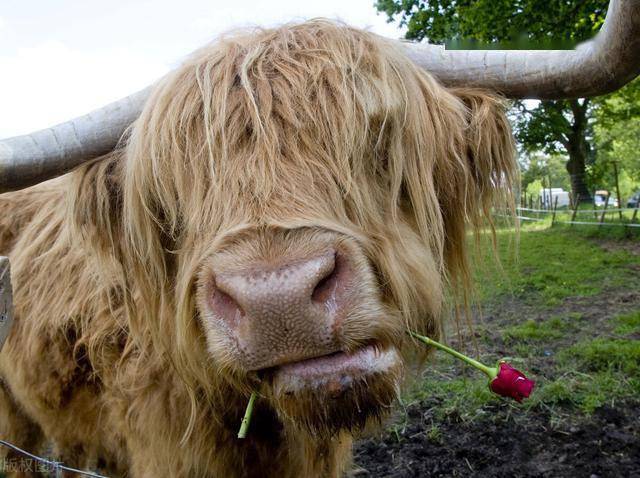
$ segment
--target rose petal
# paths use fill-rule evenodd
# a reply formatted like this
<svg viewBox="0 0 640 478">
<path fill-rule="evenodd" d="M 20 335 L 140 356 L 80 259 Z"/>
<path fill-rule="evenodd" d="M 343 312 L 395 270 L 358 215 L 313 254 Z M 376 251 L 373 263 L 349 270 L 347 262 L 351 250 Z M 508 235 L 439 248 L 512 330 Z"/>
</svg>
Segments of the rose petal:
<svg viewBox="0 0 640 478">
<path fill-rule="evenodd" d="M 521 372 L 514 368 L 509 364 L 502 361 L 499 365 L 499 370 L 498 374 L 490 383 L 490 389 L 495 393 L 502 396 L 509 397 L 521 402 L 523 398 L 528 398 L 532 392 L 536 382 L 529 379 Z"/>
</svg>

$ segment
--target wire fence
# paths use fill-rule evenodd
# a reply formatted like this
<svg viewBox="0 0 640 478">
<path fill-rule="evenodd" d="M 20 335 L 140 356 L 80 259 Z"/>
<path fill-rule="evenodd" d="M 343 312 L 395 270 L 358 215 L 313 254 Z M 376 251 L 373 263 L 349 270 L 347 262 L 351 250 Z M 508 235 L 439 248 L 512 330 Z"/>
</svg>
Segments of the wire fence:
<svg viewBox="0 0 640 478">
<path fill-rule="evenodd" d="M 572 209 L 558 209 L 556 202 L 552 208 L 516 207 L 516 218 L 521 221 L 530 222 L 547 222 L 551 219 L 551 227 L 555 224 L 563 224 L 573 226 L 619 227 L 628 228 L 640 228 L 639 217 L 639 208 L 613 208 L 609 209 L 606 203 L 603 208 L 595 209 L 581 209 L 577 206 Z M 594 220 L 585 220 L 584 215 L 592 216 Z M 506 214 L 497 214 L 497 216 L 506 217 Z M 571 218 L 567 220 L 567 215 Z"/>
<path fill-rule="evenodd" d="M 520 211 L 540 213 L 548 213 L 553 212 L 553 209 L 541 209 L 522 207 L 518 207 L 517 210 Z M 626 212 L 631 212 L 635 211 L 635 208 L 607 208 L 605 213 Z M 598 209 L 578 209 L 578 213 L 596 213 L 600 214 L 605 210 L 602 208 Z M 557 209 L 556 212 L 572 212 L 572 209 L 563 210 Z"/>
<path fill-rule="evenodd" d="M 44 473 L 54 474 L 56 478 L 63 476 L 61 472 L 69 472 L 84 476 L 96 478 L 108 478 L 108 477 L 91 472 L 77 469 L 63 465 L 63 463 L 37 456 L 22 449 L 4 440 L 0 440 L 0 445 L 8 448 L 26 457 L 27 459 L 8 460 L 5 458 L 2 468 L 0 472 L 13 472 L 21 474 Z"/>
</svg>

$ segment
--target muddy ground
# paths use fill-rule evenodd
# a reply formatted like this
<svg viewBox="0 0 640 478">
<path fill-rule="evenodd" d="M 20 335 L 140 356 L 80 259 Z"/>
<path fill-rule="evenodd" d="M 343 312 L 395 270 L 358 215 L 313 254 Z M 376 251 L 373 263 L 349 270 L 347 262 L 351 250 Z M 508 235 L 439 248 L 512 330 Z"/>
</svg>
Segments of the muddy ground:
<svg viewBox="0 0 640 478">
<path fill-rule="evenodd" d="M 640 402 L 617 404 L 614 408 L 607 406 L 597 409 L 591 417 L 560 425 L 551 423 L 549 415 L 543 412 L 527 414 L 525 418 L 510 417 L 502 410 L 498 410 L 499 419 L 476 420 L 470 423 L 459 422 L 452 418 L 440 424 L 441 435 L 437 439 L 429 438 L 427 431 L 431 425 L 431 409 L 439 405 L 428 401 L 407 407 L 407 425 L 397 433 L 386 434 L 383 438 L 371 438 L 359 443 L 355 449 L 356 476 L 389 477 L 514 477 L 577 477 L 596 478 L 640 477 L 640 437 L 638 431 L 638 418 L 640 414 Z"/>
<path fill-rule="evenodd" d="M 372 477 L 538 477 L 605 478 L 640 477 L 640 397 L 612 400 L 588 414 L 571 406 L 550 408 L 543 405 L 525 409 L 515 407 L 505 400 L 483 407 L 483 413 L 465 417 L 455 413 L 444 417 L 438 412 L 442 399 L 428 397 L 412 403 L 398 413 L 383 433 L 360 441 L 354 450 L 355 476 Z M 484 324 L 494 330 L 506 329 L 521 317 L 542 321 L 554 316 L 565 317 L 571 314 L 581 317 L 582 323 L 588 325 L 542 344 L 527 358 L 529 370 L 539 377 L 557 378 L 559 373 L 553 357 L 571 345 L 590 336 L 607 337 L 615 335 L 611 324 L 617 316 L 640 309 L 640 267 L 630 263 L 631 281 L 625 286 L 609 287 L 590 297 L 569 297 L 552 307 L 540 307 L 512 297 L 485 307 Z M 510 344 L 498 335 L 480 343 L 480 352 L 501 355 L 508 354 Z M 596 241 L 606 252 L 624 249 L 637 258 L 640 247 L 639 242 Z M 636 332 L 627 337 L 632 340 L 640 340 L 640 335 Z"/>
</svg>

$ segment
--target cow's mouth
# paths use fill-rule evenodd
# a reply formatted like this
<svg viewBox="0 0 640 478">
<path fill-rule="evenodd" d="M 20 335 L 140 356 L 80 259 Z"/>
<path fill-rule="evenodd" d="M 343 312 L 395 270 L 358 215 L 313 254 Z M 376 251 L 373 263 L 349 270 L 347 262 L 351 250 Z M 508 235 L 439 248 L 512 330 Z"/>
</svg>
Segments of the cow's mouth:
<svg viewBox="0 0 640 478">
<path fill-rule="evenodd" d="M 388 373 L 398 366 L 399 358 L 398 354 L 394 348 L 381 349 L 376 345 L 370 345 L 359 349 L 352 353 L 338 352 L 327 355 L 286 364 L 275 368 L 273 376 L 273 383 L 277 393 L 293 394 L 308 390 L 321 390 L 332 398 L 336 398 L 350 389 L 359 381 L 381 374 Z"/>
<path fill-rule="evenodd" d="M 369 345 L 361 348 L 352 353 L 340 352 L 277 366 L 270 371 L 271 392 L 275 405 L 282 417 L 314 433 L 325 433 L 333 434 L 345 429 L 361 429 L 372 419 L 383 417 L 390 409 L 397 395 L 402 369 L 402 361 L 396 349 L 392 347 L 383 349 L 375 345 Z"/>
</svg>

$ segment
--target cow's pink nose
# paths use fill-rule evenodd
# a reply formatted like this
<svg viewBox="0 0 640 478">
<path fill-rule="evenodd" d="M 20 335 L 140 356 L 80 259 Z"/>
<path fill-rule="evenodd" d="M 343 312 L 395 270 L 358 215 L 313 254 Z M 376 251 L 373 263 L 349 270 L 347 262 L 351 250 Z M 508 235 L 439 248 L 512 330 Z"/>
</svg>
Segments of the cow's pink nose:
<svg viewBox="0 0 640 478">
<path fill-rule="evenodd" d="M 308 259 L 291 262 L 281 261 L 274 265 L 256 267 L 250 270 L 217 274 L 211 300 L 212 311 L 215 319 L 223 321 L 231 330 L 243 357 L 244 365 L 247 369 L 254 370 L 331 353 L 339 350 L 335 327 L 341 304 L 345 300 L 346 284 L 349 278 L 348 267 L 344 259 L 332 249 Z"/>
</svg>

